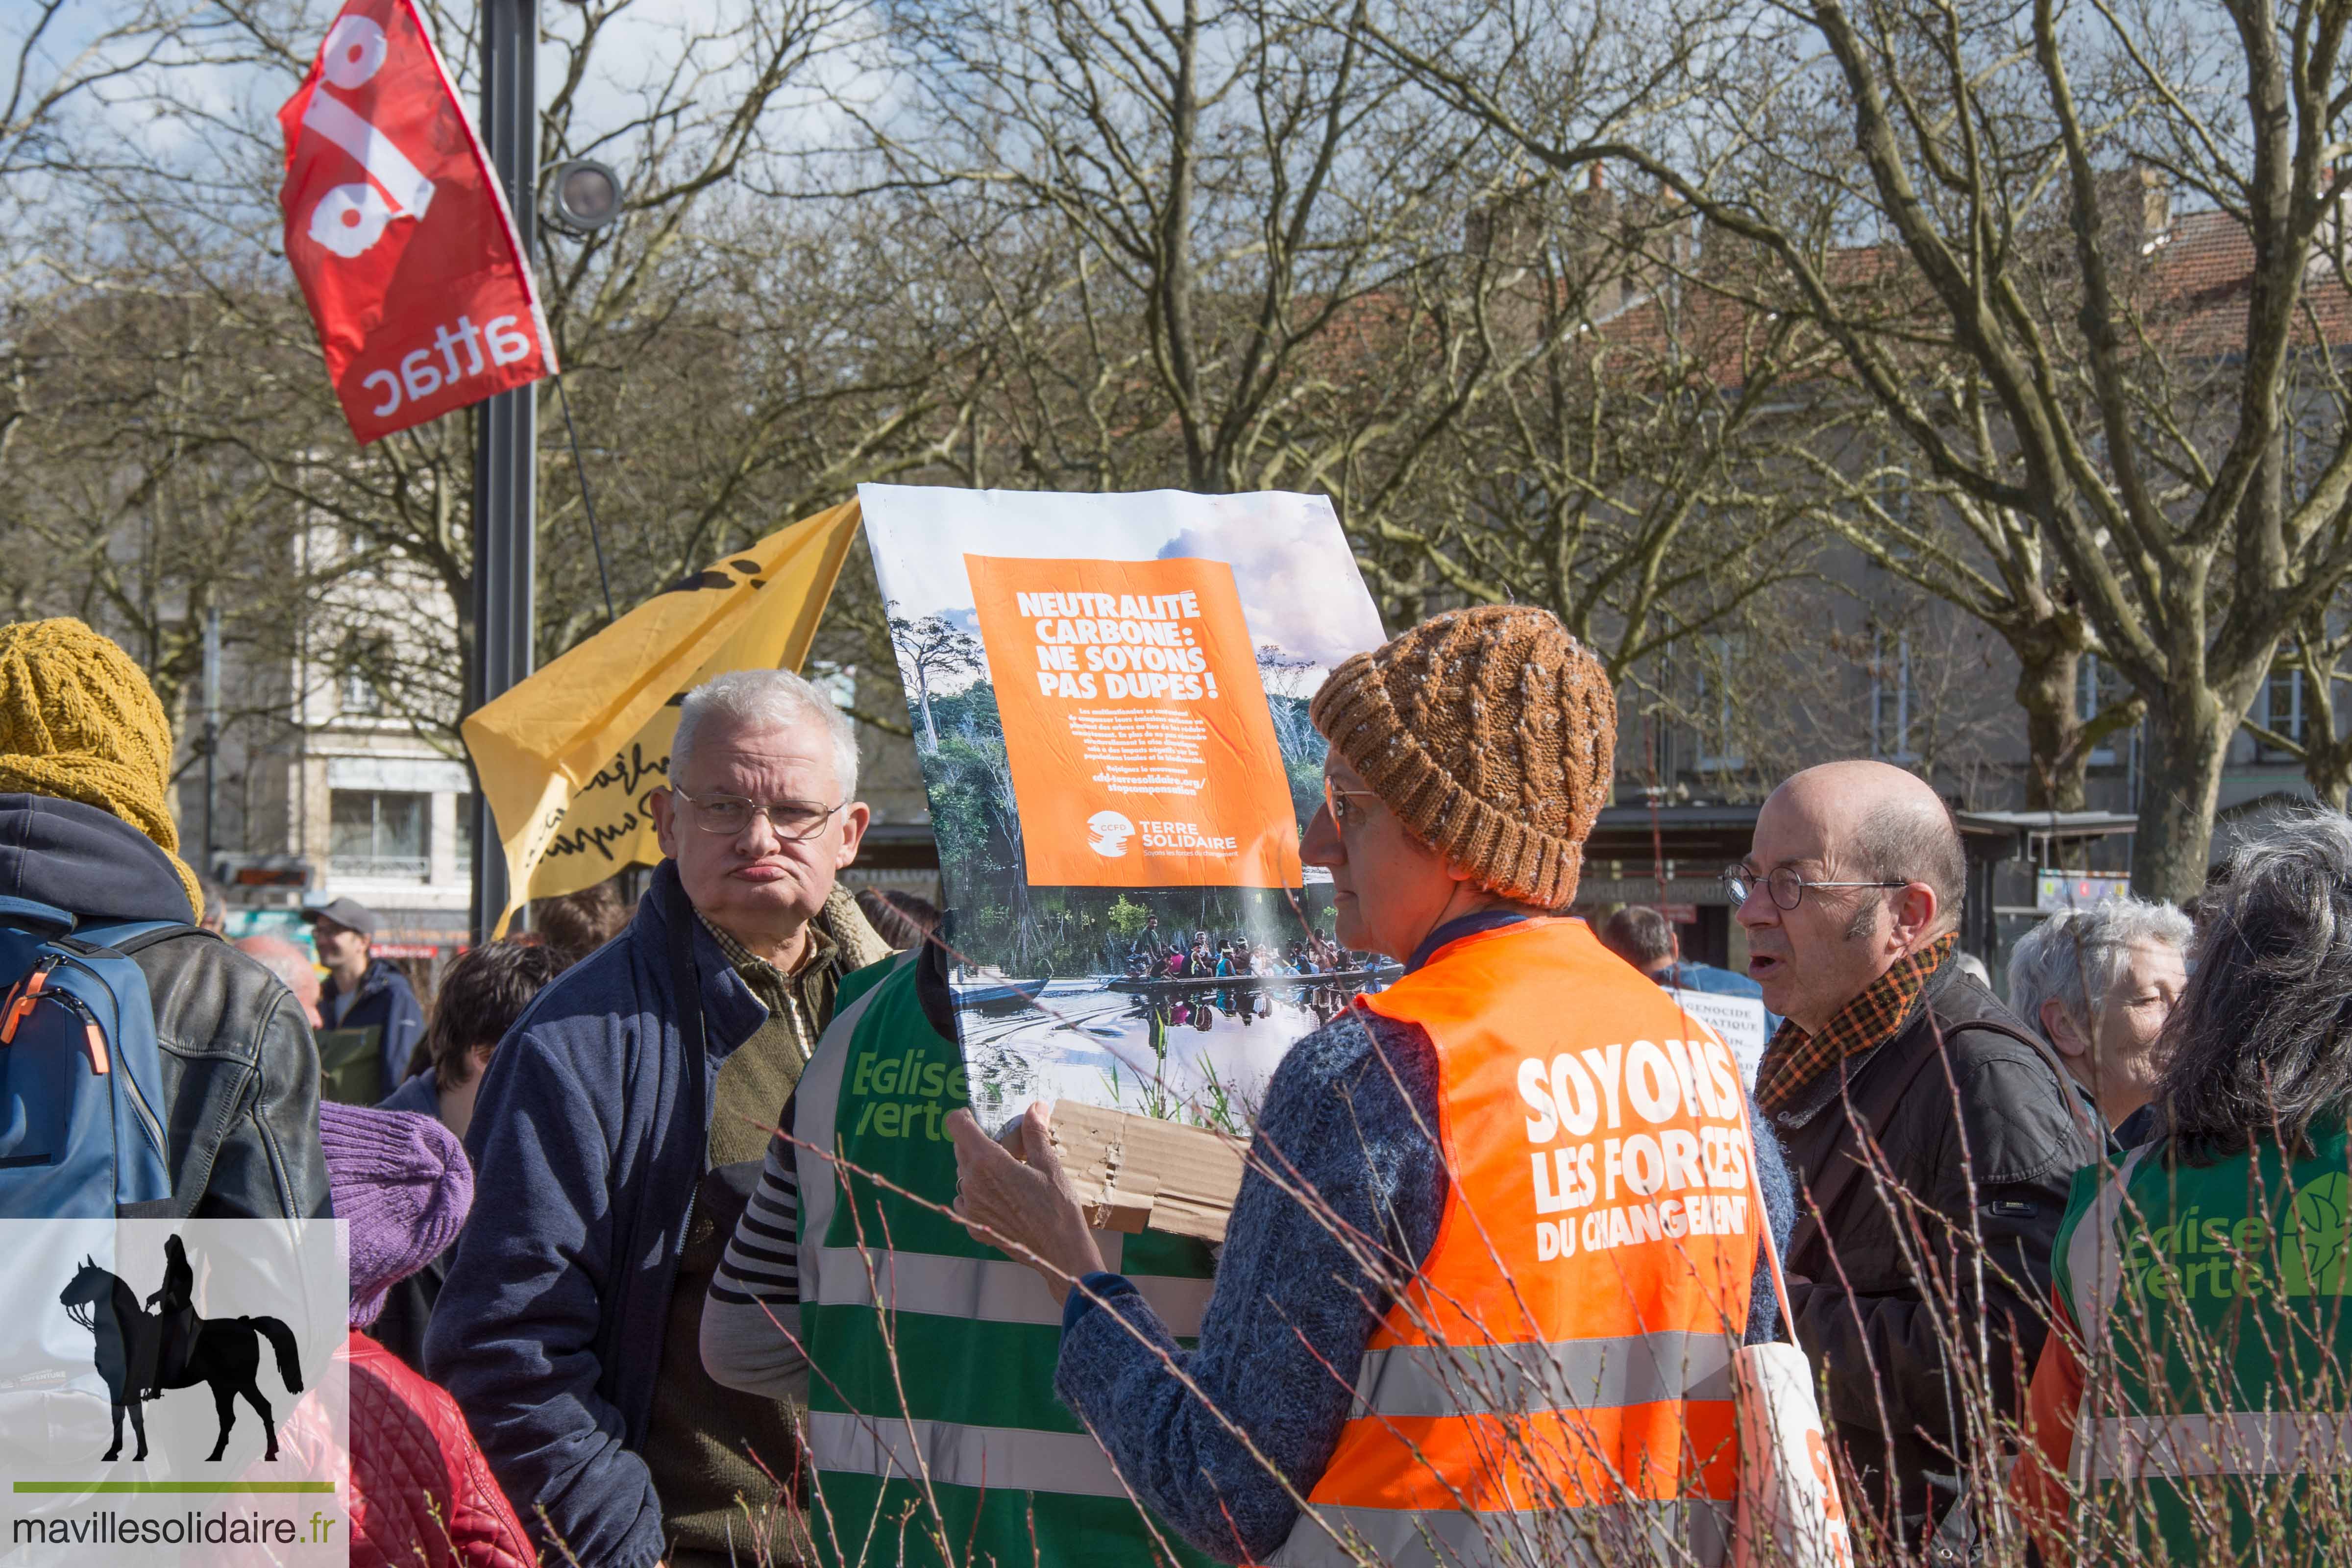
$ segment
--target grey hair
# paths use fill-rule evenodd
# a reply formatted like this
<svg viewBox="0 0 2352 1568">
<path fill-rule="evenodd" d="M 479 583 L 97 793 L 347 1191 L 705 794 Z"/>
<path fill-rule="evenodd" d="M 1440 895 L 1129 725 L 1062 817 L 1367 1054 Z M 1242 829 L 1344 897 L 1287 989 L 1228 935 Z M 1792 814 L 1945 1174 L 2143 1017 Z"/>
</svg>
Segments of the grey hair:
<svg viewBox="0 0 2352 1568">
<path fill-rule="evenodd" d="M 686 694 L 672 746 L 669 776 L 673 783 L 684 775 L 693 747 L 707 724 L 746 730 L 796 727 L 814 719 L 821 724 L 832 746 L 835 788 L 839 803 L 856 797 L 859 759 L 855 731 L 850 720 L 813 684 L 783 668 L 728 671 L 713 678 Z"/>
<path fill-rule="evenodd" d="M 1967 860 L 1957 823 L 1948 805 L 1939 800 L 1930 811 L 1911 801 L 1897 799 L 1885 802 L 1869 811 L 1854 827 L 1852 843 L 1857 870 L 1867 879 L 1924 882 L 1936 891 L 1937 909 L 1934 935 L 1958 928 L 1966 886 Z M 1846 935 L 1858 940 L 1874 927 L 1879 903 L 1866 899 L 1859 905 Z"/>
<path fill-rule="evenodd" d="M 2179 1158 L 2203 1164 L 2246 1151 L 2257 1138 L 2274 1139 L 2292 1158 L 2307 1154 L 2313 1121 L 2342 1114 L 2352 1102 L 2352 823 L 2340 814 L 2313 810 L 2284 816 L 2252 834 L 2231 858 L 2221 879 L 2202 897 L 2190 977 L 2158 1044 L 2167 1059 L 2158 1092 Z"/>
<path fill-rule="evenodd" d="M 2132 946 L 2153 940 L 2185 951 L 2194 933 L 2189 916 L 2168 902 L 2142 900 L 2126 895 L 2091 908 L 2054 912 L 2018 942 L 2008 967 L 2011 1008 L 2038 1031 L 2042 1031 L 2042 1010 L 2044 1003 L 2056 1000 L 2069 1019 L 2087 1033 L 2098 1002 L 2108 993 Z"/>
</svg>

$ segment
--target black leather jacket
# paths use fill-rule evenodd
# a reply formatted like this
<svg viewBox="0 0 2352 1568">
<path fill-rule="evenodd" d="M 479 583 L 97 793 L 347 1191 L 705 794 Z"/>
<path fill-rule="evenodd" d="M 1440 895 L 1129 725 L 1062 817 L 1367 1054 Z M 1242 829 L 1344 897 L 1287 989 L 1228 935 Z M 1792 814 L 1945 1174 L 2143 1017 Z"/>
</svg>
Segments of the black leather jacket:
<svg viewBox="0 0 2352 1568">
<path fill-rule="evenodd" d="M 212 1218 L 323 1216 L 331 1213 L 326 1170 L 318 1132 L 319 1065 L 315 1043 L 301 1008 L 276 974 L 210 934 L 193 931 L 142 948 L 133 954 L 151 988 L 161 1059 L 174 1215 Z M 46 796 L 0 794 L 0 893 L 32 899 L 95 920 L 194 920 L 186 895 L 166 856 L 134 827 L 97 808 Z"/>
<path fill-rule="evenodd" d="M 1912 1546 L 1953 1500 L 1962 1432 L 1954 1416 L 1970 1386 L 1989 1383 L 1999 1414 L 2012 1420 L 2047 1332 L 2052 1250 L 2074 1169 L 2096 1159 L 2096 1144 L 2075 1092 L 2051 1053 L 2021 1038 L 2026 1026 L 1983 986 L 1947 962 L 1931 978 L 1904 1027 L 1887 1042 L 1845 1063 L 1845 1091 L 1832 1070 L 1771 1120 L 1793 1173 L 1822 1206 L 1829 1231 L 1801 1219 L 1786 1257 L 1800 1343 L 1827 1375 L 1827 1417 L 1861 1479 L 1873 1512 L 1897 1514 Z M 1856 1169 L 1849 1105 L 1873 1126 L 1894 1177 L 1921 1207 L 1919 1229 L 1907 1241 L 1896 1233 L 1892 1198 Z M 1969 1338 L 1982 1322 L 1990 1365 L 1953 1364 L 1950 1340 Z"/>
<path fill-rule="evenodd" d="M 147 977 L 155 1009 L 175 1214 L 206 1218 L 325 1216 L 331 1214 L 327 1173 L 318 1131 L 320 1068 L 316 1047 L 299 1005 L 272 972 L 207 933 L 193 933 L 143 948 L 133 956 Z"/>
</svg>

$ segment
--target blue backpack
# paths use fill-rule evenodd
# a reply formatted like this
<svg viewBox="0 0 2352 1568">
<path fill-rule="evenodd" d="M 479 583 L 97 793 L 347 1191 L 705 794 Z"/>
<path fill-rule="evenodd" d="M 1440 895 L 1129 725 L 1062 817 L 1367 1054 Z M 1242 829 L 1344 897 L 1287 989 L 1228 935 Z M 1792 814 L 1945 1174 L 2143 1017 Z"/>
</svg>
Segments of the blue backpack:
<svg viewBox="0 0 2352 1568">
<path fill-rule="evenodd" d="M 161 1062 L 149 988 L 131 952 L 194 929 L 172 921 L 80 924 L 70 912 L 26 899 L 0 896 L 0 1218 L 108 1217 L 169 1213 L 172 1195 L 161 1100 Z"/>
</svg>

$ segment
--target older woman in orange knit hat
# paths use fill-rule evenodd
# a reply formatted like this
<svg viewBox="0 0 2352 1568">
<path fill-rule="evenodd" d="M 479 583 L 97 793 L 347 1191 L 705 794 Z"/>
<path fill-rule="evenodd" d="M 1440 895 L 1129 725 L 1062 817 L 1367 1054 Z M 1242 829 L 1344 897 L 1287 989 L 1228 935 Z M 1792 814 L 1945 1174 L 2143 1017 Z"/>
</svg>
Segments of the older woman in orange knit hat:
<svg viewBox="0 0 2352 1568">
<path fill-rule="evenodd" d="M 144 973 L 155 1010 L 174 1215 L 211 1217 L 324 1216 L 331 1205 L 318 1131 L 318 1058 L 303 1012 L 272 973 L 194 925 L 202 911 L 196 878 L 177 855 L 178 837 L 169 806 L 173 744 L 168 720 L 144 674 L 120 647 L 78 620 L 65 618 L 0 626 L 0 890 L 95 921 L 188 921 L 187 931 L 141 948 L 132 955 Z"/>
<path fill-rule="evenodd" d="M 1055 1386 L 1140 1500 L 1191 1544 L 1225 1561 L 1308 1564 L 1724 1559 L 1738 1456 L 1727 1369 L 1750 1322 L 1761 1225 L 1745 1100 L 1727 1051 L 1563 910 L 1575 895 L 1583 842 L 1609 793 L 1616 704 L 1601 664 L 1545 611 L 1493 605 L 1440 616 L 1336 668 L 1309 710 L 1328 744 L 1324 802 L 1305 836 L 1304 859 L 1330 869 L 1341 942 L 1403 960 L 1405 976 L 1296 1046 L 1270 1084 L 1196 1349 L 1181 1348 L 1139 1294 L 1104 1263 L 1034 1106 L 1020 1163 L 956 1113 L 962 1210 L 975 1236 L 1023 1257 L 1066 1300 Z"/>
</svg>

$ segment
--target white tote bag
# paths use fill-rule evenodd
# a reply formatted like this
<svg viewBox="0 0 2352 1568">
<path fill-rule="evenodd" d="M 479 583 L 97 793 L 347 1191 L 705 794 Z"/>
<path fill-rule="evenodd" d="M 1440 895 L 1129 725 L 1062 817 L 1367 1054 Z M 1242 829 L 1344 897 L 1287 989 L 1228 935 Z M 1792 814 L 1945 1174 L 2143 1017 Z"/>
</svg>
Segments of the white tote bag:
<svg viewBox="0 0 2352 1568">
<path fill-rule="evenodd" d="M 1742 1345 L 1733 1363 L 1739 1445 L 1739 1487 L 1732 1558 L 1734 1568 L 1853 1568 L 1851 1538 L 1831 1461 L 1810 1363 L 1795 1343 Z M 1759 1193 L 1755 1199 L 1774 1289 L 1783 1321 L 1794 1327 L 1776 1247 Z"/>
</svg>

